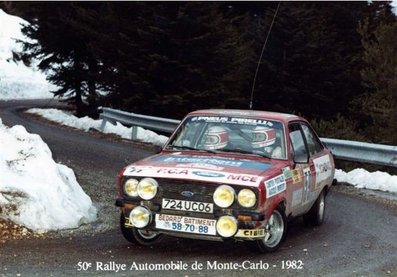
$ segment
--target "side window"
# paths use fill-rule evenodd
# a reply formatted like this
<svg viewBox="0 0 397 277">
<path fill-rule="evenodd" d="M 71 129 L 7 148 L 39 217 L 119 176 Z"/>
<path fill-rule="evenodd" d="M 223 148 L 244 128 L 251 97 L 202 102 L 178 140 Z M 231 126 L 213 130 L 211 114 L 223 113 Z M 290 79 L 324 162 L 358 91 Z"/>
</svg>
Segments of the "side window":
<svg viewBox="0 0 397 277">
<path fill-rule="evenodd" d="M 180 127 L 176 136 L 175 140 L 172 144 L 176 146 L 178 146 L 195 147 L 196 141 L 199 136 L 200 138 L 200 131 L 202 134 L 202 129 L 198 123 L 187 122 L 186 124 Z"/>
<path fill-rule="evenodd" d="M 302 129 L 304 133 L 307 143 L 310 155 L 313 155 L 323 150 L 323 147 L 315 133 L 314 133 L 310 127 L 305 124 L 302 124 Z"/>
<path fill-rule="evenodd" d="M 289 134 L 293 150 L 294 160 L 297 162 L 307 162 L 308 160 L 308 155 L 307 150 L 305 146 L 303 135 L 300 128 L 299 124 L 291 124 L 289 127 Z"/>
</svg>

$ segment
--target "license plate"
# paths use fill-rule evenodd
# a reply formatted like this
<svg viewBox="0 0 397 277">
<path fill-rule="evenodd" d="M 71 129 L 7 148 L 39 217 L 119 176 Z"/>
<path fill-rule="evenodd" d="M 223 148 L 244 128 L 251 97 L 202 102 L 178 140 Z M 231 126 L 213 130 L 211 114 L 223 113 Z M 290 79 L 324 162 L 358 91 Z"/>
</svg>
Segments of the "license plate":
<svg viewBox="0 0 397 277">
<path fill-rule="evenodd" d="M 189 201 L 170 199 L 163 199 L 162 202 L 162 208 L 165 209 L 179 210 L 186 211 L 198 212 L 207 213 L 213 213 L 213 206 L 215 206 L 211 203 L 198 202 L 194 201 Z"/>
<path fill-rule="evenodd" d="M 155 218 L 155 222 L 156 228 L 166 230 L 199 234 L 210 235 L 216 235 L 216 220 L 189 217 L 173 215 L 160 214 L 156 214 Z"/>
</svg>

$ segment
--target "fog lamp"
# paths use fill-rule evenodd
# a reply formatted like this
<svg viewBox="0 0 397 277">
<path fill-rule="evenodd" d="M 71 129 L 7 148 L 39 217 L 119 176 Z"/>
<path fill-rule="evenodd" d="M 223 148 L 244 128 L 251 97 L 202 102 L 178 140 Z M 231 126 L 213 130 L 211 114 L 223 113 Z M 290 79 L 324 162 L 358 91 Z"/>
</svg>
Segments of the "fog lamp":
<svg viewBox="0 0 397 277">
<path fill-rule="evenodd" d="M 135 227 L 140 228 L 146 227 L 150 222 L 151 218 L 151 212 L 146 208 L 141 206 L 137 206 L 131 211 L 129 217 L 130 221 Z"/>
<path fill-rule="evenodd" d="M 234 217 L 230 216 L 223 216 L 219 218 L 216 224 L 216 229 L 219 235 L 223 237 L 231 237 L 236 234 L 237 230 L 237 221 Z"/>
</svg>

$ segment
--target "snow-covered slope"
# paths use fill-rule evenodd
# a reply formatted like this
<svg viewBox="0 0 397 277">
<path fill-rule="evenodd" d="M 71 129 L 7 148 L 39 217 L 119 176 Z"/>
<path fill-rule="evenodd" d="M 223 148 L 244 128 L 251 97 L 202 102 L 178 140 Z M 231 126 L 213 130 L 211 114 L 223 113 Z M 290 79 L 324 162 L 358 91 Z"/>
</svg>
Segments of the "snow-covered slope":
<svg viewBox="0 0 397 277">
<path fill-rule="evenodd" d="M 44 74 L 33 67 L 34 68 L 27 67 L 22 63 L 16 63 L 12 61 L 12 51 L 18 51 L 21 49 L 20 45 L 16 43 L 16 39 L 25 39 L 21 32 L 21 23 L 28 23 L 19 17 L 9 15 L 0 9 L 0 100 L 17 99 L 29 99 L 52 98 L 53 96 L 49 91 L 54 89 L 54 86 L 48 83 Z"/>
<path fill-rule="evenodd" d="M 90 222 L 96 219 L 96 209 L 93 205 L 91 199 L 86 195 L 77 182 L 73 171 L 65 165 L 55 163 L 49 148 L 38 135 L 28 133 L 23 126 L 18 125 L 8 129 L 0 120 L 0 217 L 7 218 L 17 223 L 25 226 L 33 230 L 52 230 L 77 227 L 81 224 Z"/>
<path fill-rule="evenodd" d="M 95 120 L 91 118 L 87 117 L 79 118 L 68 112 L 55 109 L 45 109 L 33 108 L 35 109 L 30 109 L 26 112 L 37 114 L 45 118 L 63 125 L 72 127 L 86 131 L 93 129 L 100 131 L 102 131 L 100 128 L 103 120 L 101 119 Z M 137 134 L 137 140 L 162 146 L 164 145 L 168 138 L 166 136 L 160 135 L 152 131 L 148 130 L 138 127 Z M 105 125 L 104 133 L 110 134 L 114 134 L 118 135 L 123 138 L 127 139 L 131 139 L 132 127 L 127 127 L 119 123 L 116 125 L 109 123 Z"/>
</svg>

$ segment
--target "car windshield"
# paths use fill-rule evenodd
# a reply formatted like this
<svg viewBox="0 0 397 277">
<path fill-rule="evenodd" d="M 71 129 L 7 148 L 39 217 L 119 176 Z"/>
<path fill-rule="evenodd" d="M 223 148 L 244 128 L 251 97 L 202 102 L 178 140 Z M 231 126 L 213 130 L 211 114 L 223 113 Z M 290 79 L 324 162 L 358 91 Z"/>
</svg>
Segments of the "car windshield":
<svg viewBox="0 0 397 277">
<path fill-rule="evenodd" d="M 218 116 L 194 116 L 186 118 L 166 147 L 167 150 L 195 150 L 213 152 L 231 152 L 258 155 L 271 158 L 280 159 L 285 159 L 286 155 L 285 138 L 283 124 L 280 122 L 270 120 L 240 117 Z"/>
</svg>

